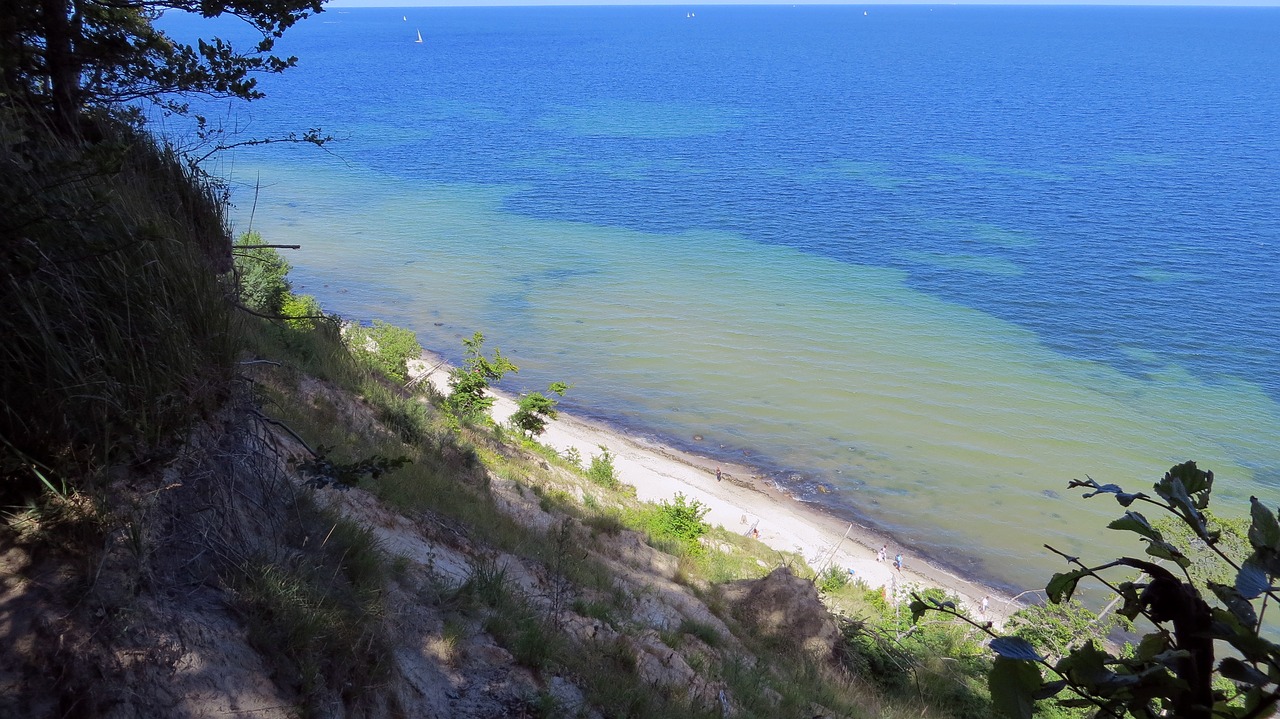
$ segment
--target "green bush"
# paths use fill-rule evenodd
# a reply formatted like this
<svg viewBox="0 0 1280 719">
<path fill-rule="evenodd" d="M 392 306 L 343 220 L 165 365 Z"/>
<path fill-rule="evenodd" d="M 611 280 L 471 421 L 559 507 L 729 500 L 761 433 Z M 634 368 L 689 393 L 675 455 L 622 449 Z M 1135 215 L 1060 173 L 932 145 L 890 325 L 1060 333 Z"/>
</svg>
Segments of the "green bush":
<svg viewBox="0 0 1280 719">
<path fill-rule="evenodd" d="M 688 634 L 696 637 L 706 644 L 711 647 L 717 647 L 721 645 L 723 641 L 721 636 L 714 626 L 705 622 L 686 618 L 681 621 L 679 629 L 680 634 Z"/>
<path fill-rule="evenodd" d="M 848 572 L 837 566 L 831 566 L 825 570 L 817 580 L 816 585 L 820 592 L 827 594 L 833 593 L 847 586 L 850 582 L 850 578 Z"/>
<path fill-rule="evenodd" d="M 298 295 L 289 292 L 282 303 L 281 314 L 294 319 L 286 319 L 286 324 L 290 327 L 297 330 L 311 330 L 315 328 L 318 321 L 314 318 L 323 315 L 323 311 L 315 297 L 311 295 Z"/>
<path fill-rule="evenodd" d="M 391 646 L 381 622 L 385 609 L 381 598 L 389 572 L 374 534 L 356 522 L 329 514 L 303 502 L 299 509 L 302 526 L 329 527 L 324 543 L 298 548 L 294 561 L 252 563 L 234 582 L 239 608 L 246 620 L 249 639 L 272 668 L 274 675 L 295 687 L 300 693 L 298 716 L 329 716 L 325 710 L 340 687 L 344 700 L 353 701 L 370 696 L 391 672 Z"/>
<path fill-rule="evenodd" d="M 408 378 L 407 360 L 421 356 L 423 350 L 412 331 L 375 319 L 369 327 L 361 326 L 353 327 L 348 330 L 348 342 L 354 355 L 361 360 L 394 381 L 404 383 Z"/>
<path fill-rule="evenodd" d="M 576 446 L 572 446 L 563 453 L 564 460 L 574 467 L 580 469 L 582 468 L 582 460 L 580 451 Z"/>
<path fill-rule="evenodd" d="M 650 511 L 647 524 L 650 534 L 663 539 L 674 540 L 683 546 L 688 553 L 695 554 L 702 550 L 698 540 L 711 528 L 702 520 L 711 509 L 696 500 L 689 501 L 683 493 L 677 493 L 671 502 L 663 500 Z"/>
<path fill-rule="evenodd" d="M 600 453 L 592 457 L 591 463 L 586 471 L 587 477 L 595 484 L 612 489 L 617 489 L 619 482 L 618 475 L 613 460 L 613 456 L 604 445 L 599 445 Z"/>
<path fill-rule="evenodd" d="M 1091 641 L 1103 644 L 1113 629 L 1132 630 L 1133 625 L 1122 616 L 1113 613 L 1101 618 L 1078 601 L 1073 600 L 1058 604 L 1048 603 L 1029 606 L 1013 613 L 1006 626 L 1006 631 L 1031 643 L 1044 655 L 1056 661 L 1070 653 L 1072 649 Z"/>
<path fill-rule="evenodd" d="M 241 302 L 250 309 L 273 316 L 283 314 L 283 307 L 290 294 L 290 285 L 286 277 L 291 268 L 288 262 L 273 248 L 252 247 L 265 243 L 257 232 L 248 232 L 241 235 L 235 243 L 234 253 L 236 274 Z"/>
</svg>

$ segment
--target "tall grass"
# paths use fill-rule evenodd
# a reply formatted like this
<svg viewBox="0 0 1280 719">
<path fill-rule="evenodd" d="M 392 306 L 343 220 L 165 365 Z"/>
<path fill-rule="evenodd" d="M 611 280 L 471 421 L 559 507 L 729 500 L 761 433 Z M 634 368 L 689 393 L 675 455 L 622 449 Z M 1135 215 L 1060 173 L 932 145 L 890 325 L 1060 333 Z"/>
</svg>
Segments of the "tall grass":
<svg viewBox="0 0 1280 719">
<path fill-rule="evenodd" d="M 0 488 L 28 478 L 28 467 L 37 462 L 64 476 L 83 476 L 90 468 L 125 457 L 144 458 L 218 400 L 235 351 L 232 323 L 220 276 L 229 269 L 229 240 L 217 191 L 152 138 L 109 118 L 87 123 L 93 142 L 56 135 L 33 114 L 11 106 L 0 106 L 0 233 L 6 240 L 0 252 L 0 478 Z"/>
<path fill-rule="evenodd" d="M 286 686 L 298 692 L 300 716 L 326 717 L 341 713 L 338 708 L 358 709 L 370 703 L 394 671 L 390 643 L 381 619 L 385 613 L 381 594 L 387 579 L 387 569 L 372 532 L 355 523 L 305 502 L 298 507 L 298 529 L 330 528 L 320 545 L 295 546 L 292 560 L 255 562 L 232 576 L 239 598 L 238 607 L 246 620 L 249 638 Z"/>
</svg>

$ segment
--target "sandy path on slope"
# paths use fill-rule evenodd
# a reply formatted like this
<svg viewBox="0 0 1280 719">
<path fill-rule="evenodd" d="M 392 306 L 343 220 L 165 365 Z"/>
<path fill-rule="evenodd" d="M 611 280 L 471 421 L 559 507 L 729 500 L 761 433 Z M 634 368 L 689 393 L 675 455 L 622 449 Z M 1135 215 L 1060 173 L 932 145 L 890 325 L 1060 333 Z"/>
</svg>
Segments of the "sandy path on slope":
<svg viewBox="0 0 1280 719">
<path fill-rule="evenodd" d="M 706 521 L 743 534 L 758 528 L 760 541 L 779 551 L 797 552 L 816 570 L 832 565 L 848 569 L 873 587 L 884 587 L 906 601 L 911 588 L 938 587 L 957 594 L 978 618 L 981 597 L 990 596 L 986 618 L 1000 625 L 1007 615 L 1018 608 L 1009 597 L 988 586 L 957 576 L 918 557 L 911 556 L 891 539 L 859 525 L 840 520 L 784 494 L 748 466 L 718 462 L 670 448 L 561 412 L 557 419 L 549 421 L 539 441 L 563 453 L 576 446 L 585 465 L 605 446 L 612 455 L 621 482 L 635 486 L 639 499 L 654 502 L 682 493 L 710 508 Z M 443 393 L 447 393 L 450 367 L 441 357 L 426 352 L 423 363 L 410 367 Z M 511 396 L 498 391 L 492 413 L 496 422 L 505 423 L 517 407 Z M 895 554 L 904 552 L 904 569 L 900 572 L 892 568 Z M 877 549 L 887 544 L 887 561 L 877 562 Z M 716 480 L 716 468 L 721 469 L 723 480 Z"/>
</svg>

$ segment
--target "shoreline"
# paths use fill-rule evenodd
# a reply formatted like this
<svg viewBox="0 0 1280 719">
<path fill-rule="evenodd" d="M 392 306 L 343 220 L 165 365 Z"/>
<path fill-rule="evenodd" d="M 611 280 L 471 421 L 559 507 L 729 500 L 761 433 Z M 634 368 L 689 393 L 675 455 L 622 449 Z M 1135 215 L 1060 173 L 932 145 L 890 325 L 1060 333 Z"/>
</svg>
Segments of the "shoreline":
<svg viewBox="0 0 1280 719">
<path fill-rule="evenodd" d="M 906 601 L 912 589 L 936 587 L 957 595 L 974 617 L 1002 625 L 1006 617 L 1022 606 L 1010 594 L 978 578 L 964 576 L 925 557 L 907 552 L 909 547 L 880 531 L 832 514 L 784 492 L 756 468 L 737 462 L 722 462 L 627 433 L 597 420 L 581 418 L 562 411 L 556 419 L 550 421 L 538 441 L 562 453 L 576 446 L 586 464 L 602 445 L 610 450 L 621 482 L 634 486 L 639 499 L 651 502 L 670 499 L 678 492 L 709 507 L 707 522 L 744 534 L 757 527 L 760 541 L 777 551 L 798 553 L 818 572 L 829 566 L 841 566 L 872 587 L 884 587 Z M 452 365 L 440 354 L 427 350 L 418 366 L 411 366 L 411 374 L 417 381 L 427 381 L 444 394 Z M 517 407 L 511 394 L 490 388 L 496 401 L 491 413 L 496 422 L 505 422 Z M 893 569 L 893 557 L 900 552 L 905 556 L 902 571 Z M 888 545 L 886 562 L 878 562 L 875 554 L 882 545 Z M 982 596 L 991 597 L 985 617 L 978 612 Z M 716 482 L 717 467 L 722 471 L 723 481 Z"/>
</svg>

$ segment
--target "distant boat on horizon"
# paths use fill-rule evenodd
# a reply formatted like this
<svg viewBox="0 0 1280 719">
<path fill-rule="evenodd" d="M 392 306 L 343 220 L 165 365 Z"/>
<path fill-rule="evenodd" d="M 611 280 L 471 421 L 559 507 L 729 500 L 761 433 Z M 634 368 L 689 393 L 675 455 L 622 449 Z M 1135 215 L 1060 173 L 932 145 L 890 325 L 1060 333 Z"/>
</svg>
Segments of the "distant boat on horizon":
<svg viewBox="0 0 1280 719">
<path fill-rule="evenodd" d="M 420 44 L 424 42 L 419 28 L 419 30 L 417 30 L 417 38 L 414 43 Z"/>
</svg>

